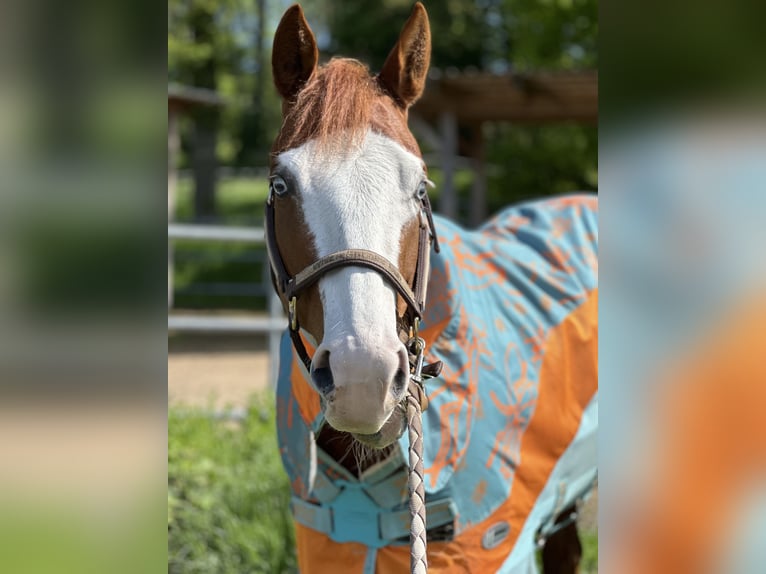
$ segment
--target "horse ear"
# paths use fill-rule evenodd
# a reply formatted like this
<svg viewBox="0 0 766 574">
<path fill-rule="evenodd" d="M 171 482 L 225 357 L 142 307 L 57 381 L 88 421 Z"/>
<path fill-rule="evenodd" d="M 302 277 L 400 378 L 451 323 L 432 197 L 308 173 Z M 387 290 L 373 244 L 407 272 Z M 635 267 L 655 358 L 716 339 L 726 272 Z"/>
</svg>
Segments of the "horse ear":
<svg viewBox="0 0 766 574">
<path fill-rule="evenodd" d="M 303 10 L 299 5 L 295 4 L 286 11 L 281 20 L 275 34 L 272 53 L 272 68 L 275 85 L 282 98 L 286 100 L 292 100 L 316 70 L 318 59 L 318 50 L 315 38 L 304 16 Z"/>
<path fill-rule="evenodd" d="M 384 88 L 402 108 L 406 109 L 416 102 L 423 93 L 430 61 L 431 45 L 430 25 L 425 7 L 417 1 L 409 18 L 402 29 L 399 39 L 387 58 L 379 75 L 379 81 Z"/>
</svg>

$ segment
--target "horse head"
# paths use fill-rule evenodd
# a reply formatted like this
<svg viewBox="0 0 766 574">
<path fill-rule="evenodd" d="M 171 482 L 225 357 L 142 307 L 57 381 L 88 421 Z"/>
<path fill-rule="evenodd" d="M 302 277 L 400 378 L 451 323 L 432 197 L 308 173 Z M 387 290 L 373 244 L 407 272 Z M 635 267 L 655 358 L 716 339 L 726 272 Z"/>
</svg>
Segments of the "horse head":
<svg viewBox="0 0 766 574">
<path fill-rule="evenodd" d="M 423 93 L 430 57 L 430 30 L 426 9 L 418 2 L 379 74 L 374 75 L 357 60 L 337 58 L 319 67 L 317 43 L 299 5 L 293 5 L 284 15 L 275 34 L 272 59 L 274 81 L 282 100 L 283 124 L 272 148 L 269 198 L 267 204 L 267 230 L 274 283 L 290 318 L 293 341 L 316 391 L 321 394 L 325 420 L 335 429 L 350 433 L 368 446 L 383 447 L 398 439 L 406 425 L 402 405 L 410 378 L 413 349 L 409 347 L 424 303 L 428 253 L 434 234 L 427 194 L 427 174 L 420 150 L 407 125 L 407 110 Z M 303 339 L 315 348 L 312 358 L 305 350 Z"/>
</svg>

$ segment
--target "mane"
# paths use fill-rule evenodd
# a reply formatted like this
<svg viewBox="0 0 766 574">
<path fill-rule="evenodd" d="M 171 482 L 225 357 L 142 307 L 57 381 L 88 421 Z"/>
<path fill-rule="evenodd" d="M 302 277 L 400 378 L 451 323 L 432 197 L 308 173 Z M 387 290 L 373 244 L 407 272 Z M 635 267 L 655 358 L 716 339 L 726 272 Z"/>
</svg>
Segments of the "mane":
<svg viewBox="0 0 766 574">
<path fill-rule="evenodd" d="M 282 128 L 274 146 L 273 152 L 283 151 L 300 145 L 310 140 L 316 140 L 323 146 L 339 147 L 358 144 L 370 128 L 383 134 L 396 137 L 405 147 L 417 149 L 417 145 L 406 127 L 405 116 L 397 111 L 392 99 L 385 92 L 367 66 L 357 60 L 346 58 L 333 58 L 313 75 L 298 94 L 296 100 L 288 104 Z M 343 139 L 334 137 L 342 133 Z"/>
</svg>

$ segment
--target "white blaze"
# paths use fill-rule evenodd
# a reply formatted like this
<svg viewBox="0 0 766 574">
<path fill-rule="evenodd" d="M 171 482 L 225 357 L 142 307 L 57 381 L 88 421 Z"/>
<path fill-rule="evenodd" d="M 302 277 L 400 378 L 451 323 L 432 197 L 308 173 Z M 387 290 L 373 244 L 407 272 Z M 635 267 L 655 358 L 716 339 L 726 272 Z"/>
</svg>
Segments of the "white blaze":
<svg viewBox="0 0 766 574">
<path fill-rule="evenodd" d="M 280 154 L 277 160 L 279 167 L 291 173 L 299 189 L 295 190 L 318 257 L 323 257 L 347 249 L 367 249 L 383 256 L 398 268 L 400 249 L 400 242 L 405 225 L 418 215 L 417 189 L 424 177 L 422 160 L 388 137 L 369 131 L 359 145 L 337 151 L 331 146 L 322 147 L 313 141 Z M 324 275 L 318 285 L 324 310 L 324 337 L 321 346 L 330 350 L 335 383 L 338 388 L 356 383 L 387 385 L 380 374 L 391 366 L 382 367 L 381 363 L 400 362 L 402 346 L 396 328 L 396 297 L 394 288 L 378 273 L 361 267 L 344 267 Z"/>
</svg>

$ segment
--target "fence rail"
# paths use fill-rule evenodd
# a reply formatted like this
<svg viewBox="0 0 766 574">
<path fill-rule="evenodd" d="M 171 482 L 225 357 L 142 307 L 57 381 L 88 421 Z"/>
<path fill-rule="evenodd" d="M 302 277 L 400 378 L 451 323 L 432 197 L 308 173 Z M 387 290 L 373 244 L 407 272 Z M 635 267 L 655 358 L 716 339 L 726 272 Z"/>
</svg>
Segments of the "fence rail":
<svg viewBox="0 0 766 574">
<path fill-rule="evenodd" d="M 279 298 L 272 292 L 269 282 L 267 265 L 263 281 L 266 290 L 270 293 L 267 317 L 194 315 L 172 313 L 173 303 L 173 277 L 174 269 L 173 242 L 179 240 L 191 240 L 225 242 L 245 242 L 262 245 L 265 241 L 265 234 L 263 228 L 256 228 L 190 224 L 168 223 L 168 331 L 212 333 L 262 333 L 269 337 L 269 360 L 270 380 L 275 384 L 277 376 L 279 348 L 281 335 L 287 325 Z"/>
<path fill-rule="evenodd" d="M 205 225 L 199 224 L 184 224 L 172 223 L 168 225 L 168 239 L 204 240 L 230 242 L 240 242 L 263 243 L 265 240 L 265 231 L 261 228 Z"/>
<path fill-rule="evenodd" d="M 271 317 L 224 317 L 193 315 L 173 314 L 168 316 L 168 330 L 175 331 L 191 331 L 211 333 L 263 333 L 282 332 L 287 326 L 287 320 L 283 318 L 275 319 Z"/>
</svg>

